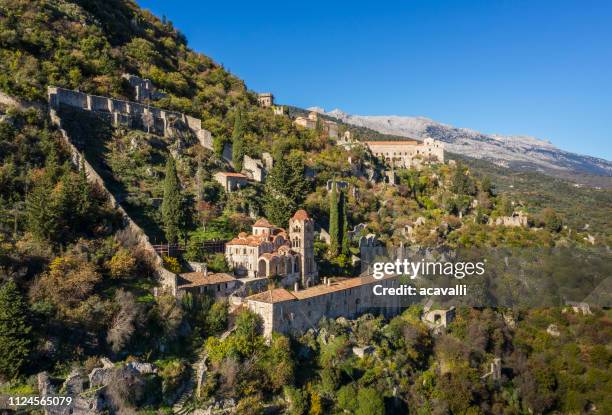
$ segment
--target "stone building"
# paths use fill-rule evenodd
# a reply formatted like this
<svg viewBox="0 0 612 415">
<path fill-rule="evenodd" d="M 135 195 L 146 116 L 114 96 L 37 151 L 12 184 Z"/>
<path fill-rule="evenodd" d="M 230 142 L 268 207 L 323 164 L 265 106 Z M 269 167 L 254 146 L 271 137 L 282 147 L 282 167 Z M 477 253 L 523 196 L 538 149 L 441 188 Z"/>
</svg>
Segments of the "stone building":
<svg viewBox="0 0 612 415">
<path fill-rule="evenodd" d="M 257 278 L 266 277 L 270 278 L 276 277 L 300 280 L 305 287 L 314 284 L 318 275 L 316 264 L 314 258 L 314 222 L 304 210 L 298 210 L 289 221 L 289 232 L 272 224 L 265 218 L 261 218 L 253 225 L 251 234 L 243 232 L 226 244 L 225 256 L 236 275 Z"/>
<path fill-rule="evenodd" d="M 299 116 L 294 120 L 294 124 L 302 127 L 308 129 L 315 129 L 319 120 L 319 114 L 315 111 L 311 111 L 307 117 Z M 330 138 L 338 138 L 338 126 L 336 122 L 330 120 L 326 120 L 322 118 L 320 124 L 324 131 L 328 136 Z"/>
<path fill-rule="evenodd" d="M 278 288 L 266 291 L 245 298 L 246 306 L 262 317 L 264 335 L 269 336 L 274 332 L 300 334 L 311 328 L 316 327 L 321 318 L 335 318 L 339 317 L 354 318 L 366 312 L 381 312 L 388 317 L 395 315 L 401 310 L 401 301 L 400 296 L 389 296 L 379 297 L 375 295 L 374 288 L 377 284 L 387 288 L 399 287 L 400 283 L 398 277 L 393 276 L 377 280 L 370 276 L 344 279 L 337 282 L 326 281 L 322 284 L 301 290 L 297 289 L 290 291 L 284 288 Z"/>
<path fill-rule="evenodd" d="M 221 184 L 221 185 L 226 192 L 232 192 L 242 188 L 247 185 L 248 181 L 248 177 L 241 173 L 225 172 L 218 172 L 213 176 L 216 181 Z"/>
<path fill-rule="evenodd" d="M 258 96 L 258 102 L 260 106 L 265 108 L 269 108 L 274 106 L 274 97 L 272 93 L 268 92 L 264 93 L 259 93 Z"/>
<path fill-rule="evenodd" d="M 177 282 L 177 293 L 183 293 L 202 294 L 207 293 L 216 298 L 226 298 L 240 287 L 241 283 L 234 277 L 226 273 L 210 273 L 205 269 L 202 271 L 185 273 L 179 274 L 179 278 Z"/>
<path fill-rule="evenodd" d="M 383 160 L 393 167 L 407 168 L 420 166 L 425 162 L 433 162 L 444 163 L 444 147 L 442 142 L 428 138 L 421 142 L 413 140 L 397 141 L 366 141 L 365 143 L 373 155 Z"/>
</svg>

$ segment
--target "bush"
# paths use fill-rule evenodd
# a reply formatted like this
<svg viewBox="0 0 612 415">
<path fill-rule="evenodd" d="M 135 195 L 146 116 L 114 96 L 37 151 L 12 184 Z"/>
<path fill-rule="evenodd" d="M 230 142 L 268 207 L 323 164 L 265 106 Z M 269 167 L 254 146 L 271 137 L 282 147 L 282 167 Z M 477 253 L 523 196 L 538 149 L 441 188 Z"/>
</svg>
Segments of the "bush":
<svg viewBox="0 0 612 415">
<path fill-rule="evenodd" d="M 115 254 L 108 262 L 107 264 L 111 278 L 117 279 L 129 277 L 134 272 L 136 265 L 136 260 L 128 250 L 121 248 Z"/>
</svg>

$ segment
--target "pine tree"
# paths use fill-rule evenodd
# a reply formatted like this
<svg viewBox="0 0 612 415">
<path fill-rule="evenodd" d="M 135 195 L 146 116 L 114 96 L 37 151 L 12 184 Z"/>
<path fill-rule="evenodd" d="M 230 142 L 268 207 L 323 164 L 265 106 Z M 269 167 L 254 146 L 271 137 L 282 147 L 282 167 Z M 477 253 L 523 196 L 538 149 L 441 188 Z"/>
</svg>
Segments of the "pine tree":
<svg viewBox="0 0 612 415">
<path fill-rule="evenodd" d="M 182 198 L 180 185 L 176 170 L 175 162 L 173 157 L 169 154 L 166 165 L 166 171 L 164 183 L 164 190 L 163 201 L 161 206 L 162 218 L 166 238 L 169 243 L 177 243 L 180 230 L 180 225 L 182 221 Z"/>
<path fill-rule="evenodd" d="M 243 159 L 245 154 L 244 143 L 244 129 L 243 110 L 239 108 L 236 115 L 234 122 L 234 126 L 232 134 L 232 159 L 233 165 L 236 171 L 241 171 L 242 169 Z"/>
<path fill-rule="evenodd" d="M 26 202 L 26 228 L 36 238 L 40 240 L 50 240 L 55 234 L 58 228 L 58 214 L 53 196 L 53 186 L 52 179 L 45 173 L 37 182 L 27 197 Z"/>
<path fill-rule="evenodd" d="M 25 363 L 30 352 L 30 346 L 31 342 L 29 336 L 31 329 L 27 321 L 27 311 L 25 303 L 13 280 L 10 280 L 0 287 L 0 377 L 9 380 L 18 376 Z"/>
<path fill-rule="evenodd" d="M 329 197 L 330 206 L 329 215 L 330 253 L 333 257 L 339 253 L 341 241 L 341 223 L 339 199 L 338 191 L 336 187 L 336 183 L 334 181 Z"/>
</svg>

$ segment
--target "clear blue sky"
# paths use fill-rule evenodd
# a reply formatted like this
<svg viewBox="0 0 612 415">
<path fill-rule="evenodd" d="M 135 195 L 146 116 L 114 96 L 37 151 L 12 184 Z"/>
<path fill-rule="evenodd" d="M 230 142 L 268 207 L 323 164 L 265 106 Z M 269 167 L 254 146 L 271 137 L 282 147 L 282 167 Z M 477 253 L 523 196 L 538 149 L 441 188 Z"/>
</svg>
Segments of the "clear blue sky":
<svg viewBox="0 0 612 415">
<path fill-rule="evenodd" d="M 421 115 L 437 121 L 490 133 L 530 135 L 549 140 L 560 148 L 612 160 L 612 1 L 517 0 L 413 1 L 256 1 L 138 0 L 139 4 L 160 16 L 165 15 L 186 35 L 192 48 L 209 56 L 246 81 L 249 89 L 274 92 L 278 102 L 304 107 L 320 106 L 328 110 L 339 108 L 349 113 L 365 115 Z"/>
</svg>

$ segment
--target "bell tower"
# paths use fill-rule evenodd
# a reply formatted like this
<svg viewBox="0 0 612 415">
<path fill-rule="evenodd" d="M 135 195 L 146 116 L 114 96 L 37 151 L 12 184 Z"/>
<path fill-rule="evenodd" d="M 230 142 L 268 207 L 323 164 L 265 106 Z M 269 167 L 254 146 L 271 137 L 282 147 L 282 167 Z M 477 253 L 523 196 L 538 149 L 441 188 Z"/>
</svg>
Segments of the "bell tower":
<svg viewBox="0 0 612 415">
<path fill-rule="evenodd" d="M 302 285 L 306 287 L 314 285 L 317 281 L 318 277 L 318 273 L 314 255 L 314 222 L 305 210 L 299 209 L 289 221 L 289 234 L 292 250 L 300 255 L 300 269 Z"/>
</svg>

